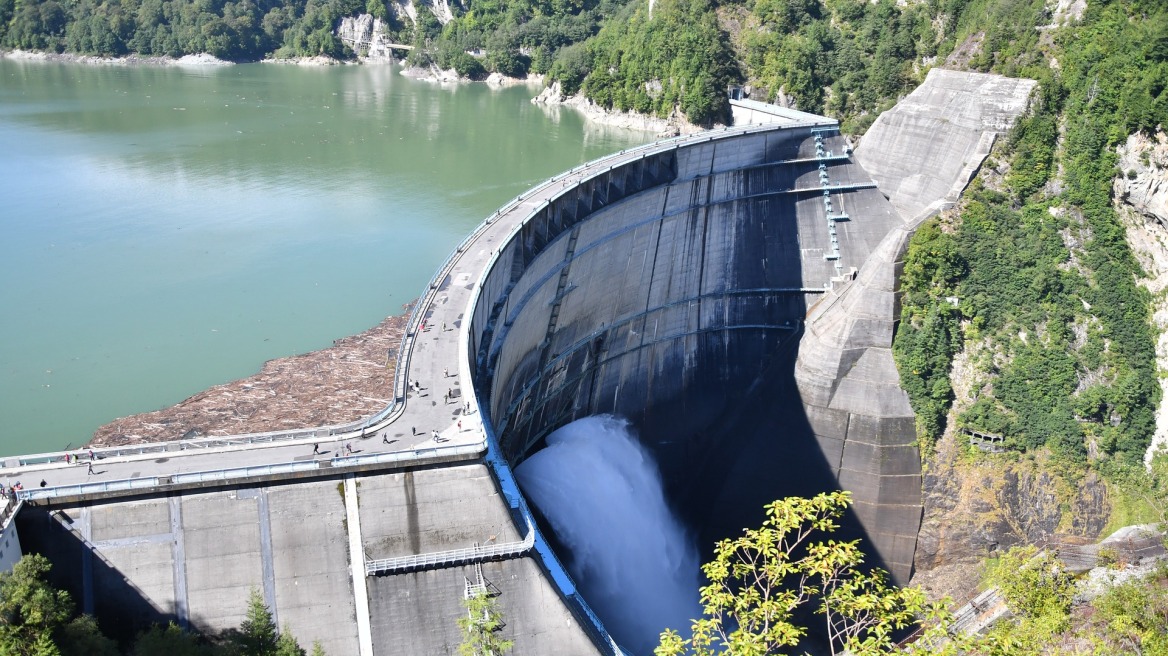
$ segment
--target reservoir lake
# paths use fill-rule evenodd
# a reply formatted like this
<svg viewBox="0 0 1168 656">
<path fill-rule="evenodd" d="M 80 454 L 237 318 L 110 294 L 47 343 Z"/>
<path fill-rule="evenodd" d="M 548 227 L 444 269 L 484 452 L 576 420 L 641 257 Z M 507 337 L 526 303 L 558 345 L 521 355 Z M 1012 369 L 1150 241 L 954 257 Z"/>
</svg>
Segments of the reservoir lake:
<svg viewBox="0 0 1168 656">
<path fill-rule="evenodd" d="M 443 86 L 410 80 L 388 65 L 313 67 L 266 64 L 202 67 L 95 65 L 0 59 L 0 455 L 58 450 L 87 443 L 96 428 L 117 417 L 166 407 L 212 385 L 254 374 L 265 360 L 324 348 L 335 339 L 368 329 L 418 296 L 445 257 L 477 223 L 517 194 L 546 178 L 588 160 L 652 140 L 652 134 L 587 124 L 574 110 L 538 107 L 528 101 L 539 89 L 521 86 L 497 90 L 480 83 Z"/>
</svg>

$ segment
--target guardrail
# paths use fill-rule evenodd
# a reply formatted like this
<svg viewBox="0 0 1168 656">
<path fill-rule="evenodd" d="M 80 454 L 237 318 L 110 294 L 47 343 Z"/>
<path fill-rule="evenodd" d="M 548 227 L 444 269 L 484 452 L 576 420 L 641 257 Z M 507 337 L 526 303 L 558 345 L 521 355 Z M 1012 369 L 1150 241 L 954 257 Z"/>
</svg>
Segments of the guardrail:
<svg viewBox="0 0 1168 656">
<path fill-rule="evenodd" d="M 16 497 L 5 494 L 3 497 L 4 508 L 0 513 L 0 531 L 7 527 L 9 522 L 19 511 L 23 504 L 23 500 Z"/>
<path fill-rule="evenodd" d="M 98 494 L 113 492 L 122 492 L 135 491 L 157 487 L 160 483 L 160 477 L 151 477 L 149 478 L 123 479 L 110 481 L 17 490 L 16 494 L 20 500 L 25 501 L 68 496 Z"/>
<path fill-rule="evenodd" d="M 18 490 L 15 494 L 20 501 L 49 499 L 73 496 L 122 492 L 139 492 L 163 486 L 239 481 L 251 478 L 316 471 L 342 469 L 348 467 L 401 463 L 420 464 L 438 460 L 447 461 L 464 456 L 468 458 L 476 458 L 486 453 L 486 442 L 469 444 L 428 447 L 423 449 L 376 454 L 340 457 L 327 459 L 181 473 L 145 478 L 120 479 L 109 481 Z"/>
<path fill-rule="evenodd" d="M 517 557 L 527 553 L 534 547 L 535 533 L 529 521 L 527 528 L 527 536 L 521 541 L 482 546 L 477 544 L 472 547 L 366 561 L 365 570 L 367 576 L 413 571 L 423 569 L 471 564 L 492 560 Z"/>
</svg>

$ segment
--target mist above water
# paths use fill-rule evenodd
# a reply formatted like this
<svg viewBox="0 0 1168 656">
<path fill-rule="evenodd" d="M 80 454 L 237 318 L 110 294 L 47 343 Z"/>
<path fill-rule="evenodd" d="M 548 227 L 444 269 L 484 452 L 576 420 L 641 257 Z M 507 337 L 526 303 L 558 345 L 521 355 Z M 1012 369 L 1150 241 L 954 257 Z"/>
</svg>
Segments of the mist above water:
<svg viewBox="0 0 1168 656">
<path fill-rule="evenodd" d="M 610 415 L 599 415 L 574 421 L 549 435 L 546 447 L 516 467 L 517 478 L 528 499 L 539 509 L 566 550 L 566 563 L 581 592 L 617 642 L 626 649 L 643 656 L 651 654 L 664 628 L 686 631 L 692 619 L 698 616 L 699 561 L 695 542 L 665 502 L 660 474 L 652 456 L 639 444 L 627 421 Z"/>
</svg>

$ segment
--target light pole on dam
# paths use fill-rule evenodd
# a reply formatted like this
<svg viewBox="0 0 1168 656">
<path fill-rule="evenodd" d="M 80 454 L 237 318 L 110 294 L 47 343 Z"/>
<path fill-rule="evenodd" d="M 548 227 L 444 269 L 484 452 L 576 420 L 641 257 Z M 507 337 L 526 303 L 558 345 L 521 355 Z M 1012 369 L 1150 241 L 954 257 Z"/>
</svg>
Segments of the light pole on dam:
<svg viewBox="0 0 1168 656">
<path fill-rule="evenodd" d="M 628 418 L 660 465 L 668 498 L 705 544 L 759 523 L 764 502 L 841 487 L 853 492 L 852 534 L 866 539 L 873 559 L 902 582 L 908 580 L 921 512 L 920 461 L 906 395 L 899 388 L 890 349 L 898 308 L 895 277 L 911 227 L 862 169 L 832 120 L 801 118 L 787 123 L 720 130 L 643 146 L 577 167 L 526 192 L 484 221 L 445 261 L 415 308 L 398 356 L 394 403 L 373 418 L 343 426 L 102 450 L 97 454 L 100 482 L 61 453 L 5 458 L 0 474 L 27 484 L 0 540 L 19 537 L 19 550 L 46 553 L 54 563 L 54 576 L 105 626 L 137 627 L 168 619 L 208 632 L 237 626 L 253 587 L 302 643 L 321 640 L 329 654 L 447 654 L 458 644 L 462 599 L 474 588 L 496 594 L 516 654 L 610 653 L 617 649 L 544 538 L 511 473 L 553 430 L 575 419 L 606 412 Z M 42 489 L 26 483 L 42 477 L 53 482 Z"/>
</svg>

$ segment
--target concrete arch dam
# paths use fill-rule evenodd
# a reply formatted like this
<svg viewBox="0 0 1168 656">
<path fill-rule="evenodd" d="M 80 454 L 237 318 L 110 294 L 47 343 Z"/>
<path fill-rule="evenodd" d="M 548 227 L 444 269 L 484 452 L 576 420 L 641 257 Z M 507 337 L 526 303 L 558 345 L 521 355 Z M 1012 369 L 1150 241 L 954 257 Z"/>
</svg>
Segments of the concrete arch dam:
<svg viewBox="0 0 1168 656">
<path fill-rule="evenodd" d="M 52 579 L 121 638 L 161 621 L 217 633 L 239 626 L 252 588 L 304 645 L 318 640 L 330 654 L 447 654 L 457 652 L 464 597 L 479 589 L 496 596 L 518 655 L 620 653 L 538 530 L 511 473 L 557 427 L 595 412 L 628 417 L 659 460 L 670 499 L 705 544 L 760 522 L 762 504 L 781 496 L 841 487 L 854 492 L 849 531 L 866 539 L 871 558 L 903 582 L 910 576 L 921 515 L 920 461 L 913 440 L 913 417 L 891 358 L 900 258 L 914 223 L 954 203 L 995 140 L 1024 108 L 1033 82 L 933 69 L 923 85 L 876 121 L 853 156 L 832 120 L 776 107 L 777 123 L 698 134 L 632 149 L 577 167 L 526 192 L 484 221 L 441 266 L 415 308 L 396 359 L 394 399 L 381 413 L 349 424 L 98 449 L 87 454 L 55 452 L 0 458 L 0 479 L 28 484 L 13 497 L 0 499 L 0 570 L 33 551 L 53 561 Z"/>
<path fill-rule="evenodd" d="M 642 151 L 640 157 L 613 156 L 611 166 L 590 166 L 516 226 L 483 272 L 470 313 L 465 354 L 485 424 L 503 458 L 513 466 L 541 447 L 549 432 L 577 418 L 604 412 L 628 418 L 659 461 L 669 498 L 706 545 L 761 522 L 763 504 L 779 497 L 842 488 L 853 491 L 852 533 L 866 538 L 876 561 L 902 582 L 909 578 L 921 512 L 920 463 L 907 396 L 899 389 L 890 349 L 896 310 L 895 273 L 908 233 L 905 222 L 852 157 L 833 121 L 823 120 L 730 131 L 677 140 Z"/>
</svg>

